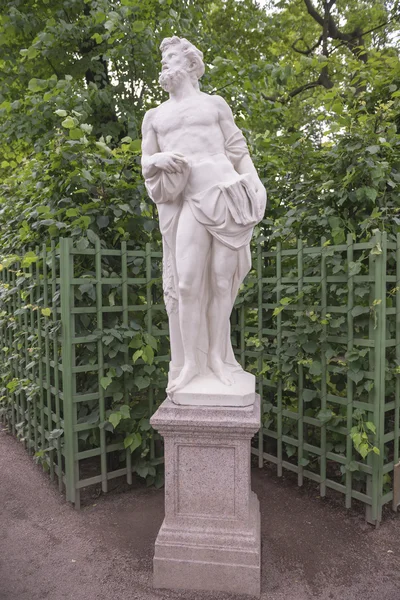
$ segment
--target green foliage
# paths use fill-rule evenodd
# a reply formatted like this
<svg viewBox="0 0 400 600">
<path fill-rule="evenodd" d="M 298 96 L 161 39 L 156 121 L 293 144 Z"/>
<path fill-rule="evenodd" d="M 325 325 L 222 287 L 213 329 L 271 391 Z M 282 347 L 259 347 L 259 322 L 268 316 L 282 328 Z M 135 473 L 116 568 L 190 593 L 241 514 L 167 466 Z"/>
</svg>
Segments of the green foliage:
<svg viewBox="0 0 400 600">
<path fill-rule="evenodd" d="M 357 424 L 351 429 L 350 436 L 357 451 L 363 459 L 371 452 L 373 452 L 378 455 L 380 454 L 380 449 L 373 444 L 373 440 L 376 434 L 376 427 L 374 423 L 370 421 L 365 421 L 365 411 L 357 409 L 353 414 L 353 418 L 355 419 Z"/>
<path fill-rule="evenodd" d="M 265 220 L 255 229 L 256 236 L 274 248 L 278 242 L 295 251 L 298 236 L 309 246 L 322 246 L 331 277 L 361 276 L 367 273 L 368 253 L 350 259 L 331 250 L 330 245 L 371 239 L 376 230 L 387 231 L 391 242 L 400 230 L 399 197 L 400 173 L 400 88 L 396 2 L 358 2 L 313 4 L 314 12 L 308 10 L 304 0 L 271 2 L 223 0 L 95 0 L 13 0 L 6 3 L 0 19 L 0 196 L 2 268 L 15 268 L 22 308 L 12 307 L 11 287 L 3 284 L 0 294 L 3 327 L 15 333 L 17 320 L 40 316 L 51 334 L 58 326 L 57 313 L 31 297 L 32 280 L 28 270 L 38 264 L 34 246 L 71 236 L 78 251 L 92 248 L 100 241 L 101 248 L 119 248 L 123 240 L 129 249 L 144 250 L 148 241 L 161 250 L 156 211 L 146 194 L 140 171 L 140 128 L 145 111 L 166 97 L 156 84 L 160 59 L 158 47 L 163 37 L 174 34 L 187 37 L 204 51 L 207 68 L 201 85 L 205 92 L 222 94 L 232 106 L 238 125 L 244 130 L 256 165 L 270 196 Z M 311 283 L 299 290 L 291 284 L 283 284 L 265 294 L 264 301 L 274 306 L 269 326 L 281 318 L 285 331 L 276 357 L 252 368 L 275 381 L 282 377 L 286 409 L 298 410 L 297 375 L 300 367 L 310 387 L 303 395 L 305 414 L 337 429 L 342 426 L 345 410 L 322 409 L 314 392 L 320 385 L 325 362 L 329 368 L 326 384 L 329 393 L 344 399 L 349 381 L 362 401 L 372 390 L 365 349 L 346 351 L 340 344 L 323 341 L 326 329 L 333 336 L 346 336 L 346 314 L 323 314 L 315 307 L 321 291 Z M 96 364 L 97 340 L 101 337 L 107 367 L 99 383 L 107 400 L 105 428 L 108 441 L 118 440 L 131 450 L 139 475 L 156 481 L 148 454 L 151 433 L 138 424 L 151 415 L 142 413 L 151 385 L 160 390 L 165 383 L 165 369 L 156 359 L 169 353 L 166 337 L 150 337 L 144 313 L 126 326 L 110 311 L 100 331 L 91 315 L 77 318 L 77 334 L 91 333 L 95 341 L 76 347 L 81 364 Z M 357 282 L 352 314 L 361 335 L 370 320 L 376 328 L 380 297 L 370 300 L 368 286 Z M 82 257 L 74 275 L 88 280 L 74 289 L 76 305 L 93 306 L 97 297 L 93 266 Z M 7 410 L 7 393 L 37 394 L 32 381 L 17 377 L 2 365 L 2 410 Z M 102 285 L 102 306 L 116 307 L 122 302 L 118 285 Z M 257 284 L 249 279 L 236 305 L 249 307 L 257 305 Z M 99 415 L 90 403 L 81 403 L 78 422 L 98 423 Z M 347 285 L 339 282 L 330 285 L 331 303 L 346 304 Z M 253 333 L 246 338 L 247 348 L 259 352 L 270 344 L 271 339 Z M 98 432 L 80 432 L 80 449 L 87 450 L 99 444 Z M 31 334 L 29 372 L 38 368 L 39 341 Z M 161 302 L 159 263 L 151 265 L 155 301 Z M 329 442 L 335 452 L 342 452 L 344 434 L 331 430 Z M 319 273 L 312 255 L 305 255 L 303 269 L 308 278 Z M 3 347 L 4 358 L 17 356 L 26 339 L 15 337 L 15 347 Z M 143 275 L 145 258 L 139 257 L 129 263 L 132 276 Z M 120 267 L 110 258 L 101 268 L 111 278 L 120 273 Z M 129 297 L 130 304 L 146 304 L 145 289 Z M 97 374 L 92 374 L 79 385 L 98 388 Z M 287 277 L 296 275 L 296 258 L 287 261 Z M 156 315 L 158 331 L 166 330 L 165 312 Z M 283 422 L 283 435 L 290 435 L 295 428 L 289 419 Z M 248 308 L 248 322 L 257 327 L 257 312 Z M 265 413 L 265 422 L 273 425 L 276 415 L 272 410 Z M 378 242 L 370 251 L 373 258 L 383 251 Z M 295 456 L 296 446 L 286 444 L 287 456 Z M 363 421 L 355 420 L 360 436 Z M 391 356 L 389 370 L 397 369 Z"/>
</svg>

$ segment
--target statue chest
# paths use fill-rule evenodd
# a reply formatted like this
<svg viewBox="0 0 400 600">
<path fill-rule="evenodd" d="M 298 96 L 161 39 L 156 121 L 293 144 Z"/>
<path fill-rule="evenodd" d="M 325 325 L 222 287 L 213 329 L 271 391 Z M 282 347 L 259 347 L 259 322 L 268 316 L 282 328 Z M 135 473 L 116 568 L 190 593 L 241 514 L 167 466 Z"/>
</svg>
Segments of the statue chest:
<svg viewBox="0 0 400 600">
<path fill-rule="evenodd" d="M 179 106 L 164 112 L 160 114 L 155 125 L 156 130 L 159 136 L 163 137 L 173 132 L 190 129 L 207 128 L 217 122 L 218 114 L 208 103 L 200 103 L 196 105 L 192 104 L 184 106 Z"/>
</svg>

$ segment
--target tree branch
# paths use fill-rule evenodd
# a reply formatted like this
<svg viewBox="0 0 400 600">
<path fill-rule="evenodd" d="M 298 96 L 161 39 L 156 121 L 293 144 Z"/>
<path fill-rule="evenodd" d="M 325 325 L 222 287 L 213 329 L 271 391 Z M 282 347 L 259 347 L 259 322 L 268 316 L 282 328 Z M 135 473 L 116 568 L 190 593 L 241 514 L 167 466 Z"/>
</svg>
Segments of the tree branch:
<svg viewBox="0 0 400 600">
<path fill-rule="evenodd" d="M 304 0 L 308 12 L 313 19 L 322 26 L 323 26 L 324 22 L 323 18 L 315 8 L 311 1 L 312 0 Z"/>
<path fill-rule="evenodd" d="M 286 104 L 291 99 L 305 91 L 320 86 L 324 87 L 327 89 L 331 89 L 334 85 L 332 81 L 330 80 L 325 67 L 322 70 L 320 75 L 317 80 L 302 85 L 294 89 L 283 96 L 268 96 L 262 92 L 262 96 L 265 100 L 273 102 L 279 102 L 282 104 Z"/>
<path fill-rule="evenodd" d="M 308 50 L 302 50 L 296 47 L 296 44 L 301 41 L 304 41 L 303 38 L 298 38 L 291 46 L 294 51 L 307 56 L 310 54 L 319 47 L 322 42 L 323 38 L 322 34 L 318 40 L 312 47 L 307 49 Z"/>
<path fill-rule="evenodd" d="M 45 57 L 46 59 L 52 69 L 56 75 L 59 80 L 61 77 L 60 73 L 59 73 L 50 60 L 46 55 Z"/>
<path fill-rule="evenodd" d="M 330 12 L 331 8 L 335 4 L 335 0 L 330 0 L 324 3 L 325 11 L 324 17 L 319 13 L 314 6 L 311 0 L 304 0 L 308 12 L 313 19 L 326 30 L 329 37 L 334 40 L 341 40 L 346 47 L 351 51 L 354 56 L 363 62 L 367 62 L 368 56 L 364 48 L 363 33 L 357 28 L 350 33 L 345 33 L 339 30 Z"/>
</svg>

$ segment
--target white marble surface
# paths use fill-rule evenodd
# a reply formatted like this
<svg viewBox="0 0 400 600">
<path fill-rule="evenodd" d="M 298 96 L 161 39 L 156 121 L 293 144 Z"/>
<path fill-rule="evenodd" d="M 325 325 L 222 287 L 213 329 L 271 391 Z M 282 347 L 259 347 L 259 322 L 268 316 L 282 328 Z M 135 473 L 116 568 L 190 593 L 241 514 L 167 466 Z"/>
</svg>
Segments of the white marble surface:
<svg viewBox="0 0 400 600">
<path fill-rule="evenodd" d="M 255 397 L 255 376 L 247 372 L 241 370 L 233 373 L 234 383 L 229 386 L 220 381 L 215 374 L 211 372 L 204 375 L 197 375 L 186 385 L 172 394 L 172 399 L 174 403 L 183 405 L 226 406 L 248 406 L 254 403 Z"/>
<path fill-rule="evenodd" d="M 204 71 L 203 54 L 187 40 L 174 37 L 162 41 L 162 70 L 159 82 L 169 94 L 169 99 L 146 113 L 143 124 L 142 167 L 148 193 L 158 207 L 160 227 L 163 238 L 163 286 L 170 327 L 171 355 L 168 394 L 175 402 L 175 395 L 191 382 L 196 403 L 206 403 L 210 370 L 229 392 L 219 393 L 222 403 L 230 396 L 234 405 L 238 404 L 235 374 L 240 367 L 234 357 L 230 339 L 230 315 L 239 288 L 251 265 L 249 245 L 254 226 L 263 218 L 266 204 L 266 193 L 250 157 L 244 136 L 235 123 L 230 108 L 222 97 L 201 93 L 198 81 Z M 203 398 L 200 389 L 206 391 Z"/>
</svg>

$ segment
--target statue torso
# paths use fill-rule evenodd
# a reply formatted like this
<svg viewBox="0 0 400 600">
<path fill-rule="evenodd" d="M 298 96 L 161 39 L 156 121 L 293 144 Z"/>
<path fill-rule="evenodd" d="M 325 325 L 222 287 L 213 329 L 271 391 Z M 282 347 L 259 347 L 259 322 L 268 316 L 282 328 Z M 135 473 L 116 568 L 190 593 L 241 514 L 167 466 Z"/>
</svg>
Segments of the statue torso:
<svg viewBox="0 0 400 600">
<path fill-rule="evenodd" d="M 157 139 L 160 150 L 165 152 L 169 151 L 182 153 L 187 159 L 196 160 L 210 155 L 224 152 L 224 137 L 220 127 L 218 109 L 214 102 L 212 96 L 203 93 L 199 93 L 179 101 L 170 100 L 160 105 L 156 110 L 153 126 L 157 135 Z"/>
</svg>

